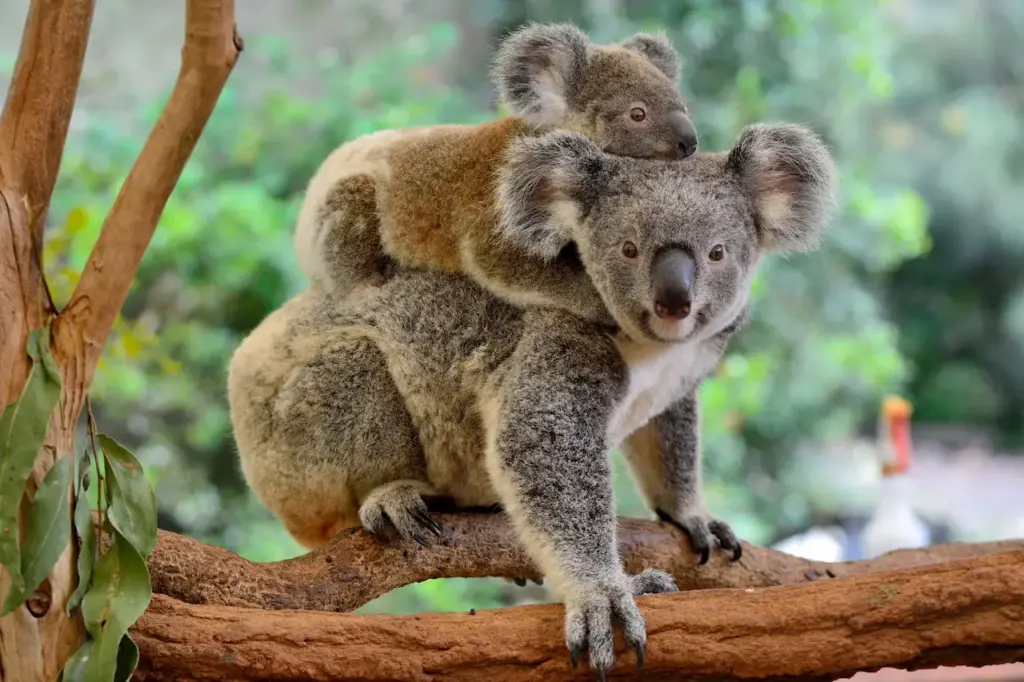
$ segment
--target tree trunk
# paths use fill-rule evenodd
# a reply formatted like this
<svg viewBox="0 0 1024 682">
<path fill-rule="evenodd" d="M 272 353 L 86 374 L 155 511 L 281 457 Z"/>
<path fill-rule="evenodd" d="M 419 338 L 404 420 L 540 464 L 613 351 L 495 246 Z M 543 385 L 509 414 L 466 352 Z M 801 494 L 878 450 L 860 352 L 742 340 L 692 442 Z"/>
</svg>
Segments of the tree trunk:
<svg viewBox="0 0 1024 682">
<path fill-rule="evenodd" d="M 20 533 L 24 533 L 27 505 L 47 471 L 59 459 L 75 452 L 74 433 L 106 338 L 123 303 L 167 199 L 208 118 L 241 47 L 234 29 L 233 0 L 188 0 L 182 71 L 168 104 L 122 188 L 69 304 L 59 312 L 50 298 L 41 270 L 43 231 L 75 100 L 92 19 L 94 0 L 32 0 L 13 77 L 0 122 L 0 366 L 0 405 L 8 405 L 18 400 L 32 364 L 25 350 L 29 332 L 52 321 L 51 351 L 61 373 L 62 393 L 23 496 Z M 0 620 L 0 682 L 52 682 L 85 634 L 79 617 L 66 615 L 65 606 L 76 585 L 76 550 L 69 536 L 67 546 L 48 577 L 24 605 Z M 6 595 L 10 585 L 9 575 L 0 567 L 0 596 Z"/>
</svg>

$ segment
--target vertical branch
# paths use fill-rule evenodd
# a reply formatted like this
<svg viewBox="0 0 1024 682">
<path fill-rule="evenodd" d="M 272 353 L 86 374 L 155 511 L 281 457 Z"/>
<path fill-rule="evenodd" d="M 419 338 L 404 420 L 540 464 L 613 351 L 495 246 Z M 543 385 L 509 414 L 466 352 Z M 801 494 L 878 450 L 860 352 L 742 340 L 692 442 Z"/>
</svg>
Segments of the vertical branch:
<svg viewBox="0 0 1024 682">
<path fill-rule="evenodd" d="M 42 325 L 38 261 L 33 252 L 41 246 L 45 217 L 57 176 L 76 96 L 90 30 L 94 0 L 33 0 L 29 8 L 17 61 L 0 119 L 0 407 L 16 399 L 26 378 L 29 366 L 25 346 L 28 330 Z"/>
<path fill-rule="evenodd" d="M 74 432 L 105 340 L 121 307 L 166 202 L 213 109 L 242 46 L 234 30 L 234 0 L 187 0 L 186 31 L 181 70 L 172 95 L 118 196 L 69 305 L 56 316 L 52 328 L 52 352 L 61 372 L 63 394 L 26 488 L 30 496 L 52 462 L 73 452 Z M 75 100 L 91 23 L 94 0 L 32 0 L 13 80 L 0 120 L 0 407 L 18 399 L 30 365 L 24 348 L 28 332 L 56 313 L 40 300 L 41 265 L 38 252 Z M 0 682 L 51 682 L 80 643 L 83 633 L 80 618 L 67 616 L 63 610 L 75 584 L 74 546 L 70 543 L 39 590 L 37 603 L 46 606 L 31 613 L 22 607 L 0 620 Z M 0 594 L 6 594 L 9 577 L 0 569 Z"/>
<path fill-rule="evenodd" d="M 188 0 L 185 42 L 180 73 L 168 102 L 122 187 L 102 227 L 101 233 L 66 309 L 68 316 L 80 318 L 75 323 L 82 333 L 85 346 L 84 385 L 89 385 L 102 348 L 126 297 L 164 207 L 214 107 L 243 45 L 235 29 L 233 0 Z"/>
<path fill-rule="evenodd" d="M 66 137 L 76 97 L 91 26 L 95 0 L 33 0 L 30 7 L 11 84 L 0 120 L 0 176 L 24 197 L 29 227 L 35 241 L 39 239 L 60 165 Z"/>
</svg>

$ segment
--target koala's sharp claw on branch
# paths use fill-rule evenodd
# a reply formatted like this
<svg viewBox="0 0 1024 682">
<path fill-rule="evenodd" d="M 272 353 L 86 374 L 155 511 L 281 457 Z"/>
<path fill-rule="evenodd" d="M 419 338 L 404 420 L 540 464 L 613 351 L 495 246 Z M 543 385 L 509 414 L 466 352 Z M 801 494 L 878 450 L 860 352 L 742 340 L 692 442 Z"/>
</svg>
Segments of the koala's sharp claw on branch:
<svg viewBox="0 0 1024 682">
<path fill-rule="evenodd" d="M 757 125 L 744 128 L 729 153 L 696 155 L 684 163 L 656 162 L 608 155 L 580 134 L 562 133 L 520 138 L 510 147 L 499 178 L 500 224 L 528 226 L 519 236 L 540 243 L 571 238 L 590 281 L 617 326 L 616 333 L 561 310 L 510 305 L 466 277 L 429 269 L 398 269 L 386 283 L 342 301 L 313 286 L 267 317 L 242 343 L 228 366 L 228 392 L 231 420 L 246 481 L 295 538 L 309 548 L 323 544 L 345 527 L 391 525 L 404 537 L 425 532 L 416 512 L 425 497 L 446 496 L 465 507 L 502 503 L 525 550 L 565 606 L 565 641 L 574 658 L 585 645 L 592 666 L 603 672 L 614 663 L 612 624 L 618 623 L 631 649 L 646 644 L 646 627 L 634 595 L 644 585 L 668 587 L 650 574 L 640 580 L 626 574 L 618 553 L 610 451 L 621 448 L 649 506 L 690 534 L 695 551 L 708 554 L 715 543 L 735 553 L 740 545 L 727 525 L 706 512 L 702 497 L 697 389 L 723 356 L 727 342 L 746 317 L 751 282 L 764 252 L 806 250 L 819 241 L 832 200 L 834 170 L 827 149 L 810 130 L 796 125 Z"/>
</svg>

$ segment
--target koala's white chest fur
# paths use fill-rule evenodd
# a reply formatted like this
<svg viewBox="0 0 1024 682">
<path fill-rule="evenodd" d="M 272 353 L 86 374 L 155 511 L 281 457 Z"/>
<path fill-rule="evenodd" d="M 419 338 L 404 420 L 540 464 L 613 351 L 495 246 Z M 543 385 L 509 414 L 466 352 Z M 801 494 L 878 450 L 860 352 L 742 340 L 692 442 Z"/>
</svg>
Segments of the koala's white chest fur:
<svg viewBox="0 0 1024 682">
<path fill-rule="evenodd" d="M 617 340 L 618 349 L 627 365 L 629 372 L 627 393 L 614 410 L 607 432 L 608 444 L 610 448 L 618 447 L 627 437 L 670 406 L 717 362 L 719 355 L 713 344 L 703 340 L 664 346 L 637 343 L 626 339 Z"/>
</svg>

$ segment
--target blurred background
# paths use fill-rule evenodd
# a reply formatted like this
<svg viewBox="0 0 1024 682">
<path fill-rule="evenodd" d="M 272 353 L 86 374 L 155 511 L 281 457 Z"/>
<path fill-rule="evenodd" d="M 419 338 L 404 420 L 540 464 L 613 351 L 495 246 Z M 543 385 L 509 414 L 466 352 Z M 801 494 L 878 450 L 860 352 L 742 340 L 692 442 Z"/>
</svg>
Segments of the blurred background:
<svg viewBox="0 0 1024 682">
<path fill-rule="evenodd" d="M 666 29 L 686 61 L 683 82 L 705 150 L 727 149 L 743 125 L 761 120 L 808 123 L 825 137 L 840 164 L 842 212 L 822 253 L 767 261 L 755 285 L 754 323 L 739 335 L 721 369 L 701 390 L 708 505 L 750 542 L 769 545 L 811 530 L 817 549 L 841 558 L 863 556 L 862 532 L 873 514 L 896 495 L 923 520 L 930 542 L 1024 537 L 1024 327 L 1024 2 L 1017 0 L 474 0 L 291 0 L 245 0 L 236 11 L 246 48 L 166 210 L 103 359 L 93 393 L 99 425 L 138 453 L 157 490 L 161 525 L 264 561 L 294 556 L 302 551 L 246 490 L 237 465 L 225 399 L 225 367 L 234 347 L 263 317 L 305 286 L 290 243 L 302 190 L 319 163 L 338 144 L 377 129 L 436 123 L 473 123 L 500 116 L 485 68 L 500 36 L 525 21 L 573 20 L 600 42 L 620 41 L 638 30 Z M 59 303 L 69 296 L 106 213 L 175 79 L 184 27 L 181 3 L 98 2 L 82 85 L 48 226 L 45 258 L 49 280 Z M 541 589 L 492 580 L 441 580 L 402 588 L 364 607 L 363 611 L 465 610 L 547 599 Z M 908 398 L 913 410 L 913 464 L 900 489 L 883 488 L 878 458 L 886 440 L 878 435 L 880 404 L 892 392 Z M 0 84 L 6 92 L 28 2 L 0 5 Z M 624 515 L 651 517 L 616 454 L 617 500 Z"/>
</svg>

